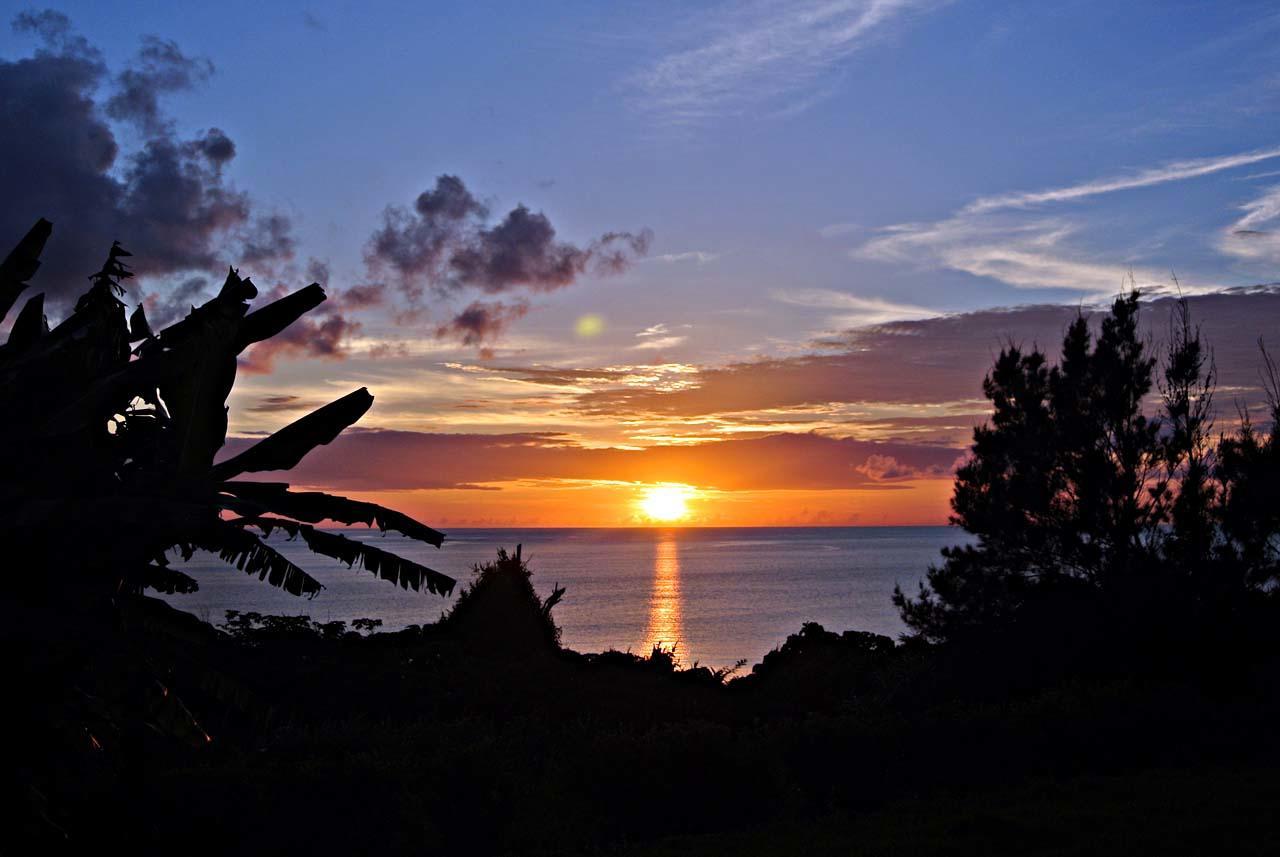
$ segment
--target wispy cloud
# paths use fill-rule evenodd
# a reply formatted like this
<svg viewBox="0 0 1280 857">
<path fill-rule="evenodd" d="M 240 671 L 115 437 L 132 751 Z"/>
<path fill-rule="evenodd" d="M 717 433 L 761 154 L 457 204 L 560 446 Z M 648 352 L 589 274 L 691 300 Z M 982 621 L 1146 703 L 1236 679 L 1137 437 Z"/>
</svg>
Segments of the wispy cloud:
<svg viewBox="0 0 1280 857">
<path fill-rule="evenodd" d="M 635 336 L 642 341 L 631 347 L 635 350 L 658 350 L 670 348 L 683 344 L 688 338 L 687 336 L 673 334 L 669 326 L 665 323 L 658 323 L 636 333 Z M 688 328 L 688 324 L 681 327 Z"/>
<path fill-rule="evenodd" d="M 1280 147 L 1230 155 L 1177 161 L 1146 169 L 1127 175 L 1101 178 L 1062 187 L 1032 192 L 1019 192 L 978 198 L 961 210 L 965 214 L 982 214 L 1003 209 L 1026 208 L 1046 203 L 1065 202 L 1120 191 L 1153 186 L 1207 175 L 1280 157 Z"/>
<path fill-rule="evenodd" d="M 945 268 L 997 280 L 1022 289 L 1068 289 L 1096 295 L 1115 294 L 1129 273 L 1148 291 L 1161 285 L 1168 277 L 1162 272 L 1127 266 L 1123 258 L 1111 263 L 1093 261 L 1069 240 L 1079 229 L 1067 221 L 1043 218 L 1028 222 L 961 214 L 938 222 L 898 224 L 851 252 L 856 258 L 929 268 Z"/>
<path fill-rule="evenodd" d="M 776 113 L 804 105 L 829 85 L 829 78 L 850 56 L 881 35 L 906 13 L 938 5 L 938 0 L 812 0 L 798 4 L 754 3 L 720 7 L 705 19 L 692 23 L 691 46 L 670 52 L 631 78 L 630 83 L 639 93 L 641 106 L 675 123 L 689 123 L 757 108 Z"/>
<path fill-rule="evenodd" d="M 836 311 L 831 320 L 833 324 L 841 328 L 853 328 L 886 323 L 891 321 L 924 319 L 939 316 L 939 312 L 915 305 L 892 302 L 884 299 L 863 297 L 843 292 L 822 289 L 775 290 L 771 296 L 777 301 L 791 305 Z"/>
<path fill-rule="evenodd" d="M 685 336 L 675 336 L 673 335 L 645 340 L 633 346 L 633 350 L 660 350 L 675 347 L 682 344 L 689 338 Z"/>
<path fill-rule="evenodd" d="M 720 254 L 706 251 L 685 251 L 685 252 L 656 255 L 646 257 L 640 261 L 649 262 L 657 262 L 669 264 L 692 261 L 701 266 L 720 259 Z"/>
<path fill-rule="evenodd" d="M 1228 155 L 1175 161 L 1123 175 L 1099 178 L 1050 189 L 983 196 L 968 203 L 950 217 L 936 221 L 897 224 L 880 229 L 877 234 L 851 251 L 853 258 L 928 268 L 949 269 L 995 280 L 1020 288 L 1068 289 L 1096 295 L 1113 294 L 1130 277 L 1149 294 L 1168 288 L 1168 273 L 1136 264 L 1143 254 L 1114 253 L 1107 259 L 1083 246 L 1081 220 L 1027 211 L 1119 192 L 1196 178 L 1280 157 L 1280 147 Z M 1258 226 L 1280 218 L 1280 193 L 1273 191 L 1244 206 L 1245 214 L 1218 237 L 1220 251 L 1243 258 L 1262 259 L 1280 258 L 1280 242 Z M 1217 284 L 1183 284 L 1183 292 L 1216 289 Z"/>
<path fill-rule="evenodd" d="M 1272 263 L 1280 262 L 1280 204 L 1280 184 L 1270 188 L 1260 196 L 1248 202 L 1240 208 L 1245 213 L 1222 231 L 1218 243 L 1221 252 L 1245 260 Z"/>
</svg>

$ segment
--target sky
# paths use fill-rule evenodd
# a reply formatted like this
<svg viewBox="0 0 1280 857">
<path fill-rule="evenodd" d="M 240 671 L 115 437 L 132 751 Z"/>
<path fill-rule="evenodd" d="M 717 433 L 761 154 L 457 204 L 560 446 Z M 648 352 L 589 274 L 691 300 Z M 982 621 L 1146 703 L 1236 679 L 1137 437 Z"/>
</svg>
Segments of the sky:
<svg viewBox="0 0 1280 857">
<path fill-rule="evenodd" d="M 944 2 L 877 0 L 777 3 L 651 3 L 135 3 L 0 4 L 13 26 L 0 32 L 0 190 L 6 201 L 0 231 L 16 239 L 40 215 L 56 223 L 39 277 L 56 321 L 115 238 L 136 254 L 132 293 L 158 328 L 213 294 L 229 264 L 252 276 L 266 298 L 321 281 L 330 300 L 279 338 L 246 354 L 231 405 L 232 450 L 361 385 L 377 400 L 357 429 L 307 459 L 291 480 L 386 502 L 439 527 L 655 524 L 655 509 L 680 509 L 680 523 L 707 525 L 933 524 L 945 522 L 952 473 L 985 409 L 980 379 L 1001 345 L 1013 340 L 1053 348 L 1075 312 L 1094 312 L 1130 282 L 1152 298 L 1143 315 L 1154 345 L 1167 325 L 1172 294 L 1187 295 L 1215 350 L 1224 398 L 1249 408 L 1259 401 L 1256 338 L 1275 335 L 1279 311 L 1280 143 L 1280 11 L 1270 2 Z"/>
</svg>

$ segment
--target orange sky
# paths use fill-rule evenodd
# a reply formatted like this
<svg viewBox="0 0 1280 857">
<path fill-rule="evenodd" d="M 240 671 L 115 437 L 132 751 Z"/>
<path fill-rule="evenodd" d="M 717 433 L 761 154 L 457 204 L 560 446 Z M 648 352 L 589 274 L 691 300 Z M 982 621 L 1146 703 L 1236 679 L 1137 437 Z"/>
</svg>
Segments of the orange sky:
<svg viewBox="0 0 1280 857">
<path fill-rule="evenodd" d="M 595 527 L 651 526 L 658 522 L 644 514 L 642 506 L 647 484 L 586 482 L 533 482 L 504 484 L 498 492 L 456 489 L 355 492 L 348 495 L 390 506 L 446 531 L 451 527 L 519 526 L 544 527 L 580 526 Z M 674 523 L 689 526 L 748 526 L 933 525 L 946 524 L 951 487 L 949 478 L 912 480 L 886 488 L 839 490 L 696 491 L 688 501 L 688 516 Z"/>
<path fill-rule="evenodd" d="M 607 527 L 679 524 L 693 526 L 937 525 L 947 523 L 953 474 L 989 409 L 981 394 L 981 381 L 1002 342 L 1036 343 L 1051 351 L 1081 307 L 1040 305 L 877 324 L 797 354 L 712 365 L 606 362 L 600 355 L 538 354 L 542 359 L 461 362 L 427 352 L 383 358 L 353 355 L 339 361 L 280 361 L 271 375 L 243 375 L 230 402 L 233 435 L 223 454 L 231 454 L 325 402 L 365 385 L 375 395 L 374 406 L 359 424 L 309 455 L 282 480 L 306 487 L 375 500 L 442 529 L 489 526 Z M 1221 402 L 1257 410 L 1266 403 L 1258 382 L 1255 328 L 1280 316 L 1280 289 L 1192 297 L 1192 313 L 1214 350 Z M 662 483 L 687 487 L 686 510 L 674 521 L 657 521 L 641 506 L 647 491 Z M 1171 302 L 1165 298 L 1144 306 L 1145 336 L 1157 344 L 1167 327 Z"/>
</svg>

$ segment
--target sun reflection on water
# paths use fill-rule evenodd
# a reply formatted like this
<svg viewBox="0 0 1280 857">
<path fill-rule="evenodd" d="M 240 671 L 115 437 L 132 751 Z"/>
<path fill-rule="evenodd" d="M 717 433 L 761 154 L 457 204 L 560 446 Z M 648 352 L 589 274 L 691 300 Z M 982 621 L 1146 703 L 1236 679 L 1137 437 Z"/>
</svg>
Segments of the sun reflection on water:
<svg viewBox="0 0 1280 857">
<path fill-rule="evenodd" d="M 677 539 L 673 532 L 662 532 L 655 545 L 653 586 L 650 597 L 648 622 L 640 648 L 640 654 L 647 655 L 657 645 L 666 650 L 675 649 L 676 659 L 682 664 L 687 663 L 688 645 L 684 634 L 679 561 Z"/>
</svg>

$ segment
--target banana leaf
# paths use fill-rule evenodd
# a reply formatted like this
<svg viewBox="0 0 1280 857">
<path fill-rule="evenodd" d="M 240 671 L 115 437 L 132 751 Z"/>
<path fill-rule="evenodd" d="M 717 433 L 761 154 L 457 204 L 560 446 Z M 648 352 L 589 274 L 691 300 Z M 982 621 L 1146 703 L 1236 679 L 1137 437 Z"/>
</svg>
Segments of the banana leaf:
<svg viewBox="0 0 1280 857">
<path fill-rule="evenodd" d="M 214 479 L 220 481 L 248 472 L 291 469 L 316 446 L 330 443 L 348 426 L 359 420 L 372 404 L 373 398 L 365 387 L 360 389 L 322 407 L 283 428 L 241 453 L 214 466 L 211 472 Z"/>
<path fill-rule="evenodd" d="M 453 578 L 384 550 L 338 534 L 326 532 L 306 524 L 274 518 L 262 518 L 246 522 L 258 528 L 268 537 L 273 529 L 279 528 L 289 533 L 292 538 L 301 537 L 311 551 L 342 561 L 350 568 L 358 564 L 378 577 L 399 585 L 404 589 L 422 590 L 448 597 L 458 582 Z"/>
<path fill-rule="evenodd" d="M 152 338 L 154 335 L 147 320 L 143 304 L 139 303 L 131 315 L 129 320 L 130 342 L 135 342 L 140 340 Z"/>
<path fill-rule="evenodd" d="M 237 353 L 252 344 L 272 337 L 281 332 L 300 317 L 326 300 L 326 293 L 316 282 L 305 287 L 248 314 L 244 319 L 237 338 L 236 347 Z"/>
<path fill-rule="evenodd" d="M 347 524 L 362 523 L 368 526 L 377 526 L 381 531 L 393 530 L 411 538 L 440 547 L 446 535 L 399 512 L 374 504 L 319 492 L 290 492 L 286 484 L 239 481 L 229 481 L 221 484 L 221 490 L 240 498 L 254 502 L 274 513 L 313 524 L 327 519 Z"/>
<path fill-rule="evenodd" d="M 153 565 L 149 565 L 142 568 L 141 581 L 145 587 L 164 594 L 190 594 L 198 591 L 199 585 L 197 581 L 188 575 L 173 569 Z"/>
<path fill-rule="evenodd" d="M 49 332 L 48 324 L 44 312 L 44 294 L 40 293 L 29 298 L 16 318 L 5 348 L 16 351 L 24 350 Z"/>
<path fill-rule="evenodd" d="M 0 264 L 0 322 L 4 319 L 21 293 L 27 286 L 27 282 L 35 273 L 40 266 L 39 257 L 52 231 L 52 224 L 44 218 L 40 218 Z"/>
<path fill-rule="evenodd" d="M 293 595 L 313 597 L 324 588 L 322 584 L 251 533 L 223 521 L 219 521 L 194 543 L 202 549 L 216 553 L 224 560 L 249 575 L 256 575 L 262 580 Z"/>
</svg>

